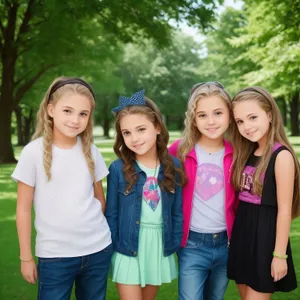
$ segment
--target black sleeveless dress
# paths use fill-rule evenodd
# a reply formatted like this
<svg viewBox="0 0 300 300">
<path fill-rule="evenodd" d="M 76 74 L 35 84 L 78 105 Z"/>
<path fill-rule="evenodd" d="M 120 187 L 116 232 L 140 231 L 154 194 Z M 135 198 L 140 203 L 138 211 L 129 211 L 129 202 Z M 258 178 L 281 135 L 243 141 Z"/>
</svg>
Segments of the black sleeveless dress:
<svg viewBox="0 0 300 300">
<path fill-rule="evenodd" d="M 256 291 L 264 293 L 273 293 L 276 291 L 288 292 L 297 288 L 297 282 L 292 257 L 290 241 L 288 241 L 287 251 L 288 259 L 287 257 L 288 272 L 286 276 L 277 282 L 274 282 L 271 273 L 271 264 L 275 245 L 276 235 L 277 207 L 277 198 L 275 172 L 275 161 L 279 152 L 288 148 L 280 145 L 274 151 L 272 155 L 263 180 L 264 183 L 261 197 L 252 194 L 252 176 L 255 170 L 256 164 L 260 158 L 252 154 L 249 159 L 242 175 L 242 184 L 243 188 L 239 195 L 240 201 L 233 228 L 229 252 L 227 274 L 229 279 L 235 280 L 236 284 L 246 284 Z"/>
</svg>

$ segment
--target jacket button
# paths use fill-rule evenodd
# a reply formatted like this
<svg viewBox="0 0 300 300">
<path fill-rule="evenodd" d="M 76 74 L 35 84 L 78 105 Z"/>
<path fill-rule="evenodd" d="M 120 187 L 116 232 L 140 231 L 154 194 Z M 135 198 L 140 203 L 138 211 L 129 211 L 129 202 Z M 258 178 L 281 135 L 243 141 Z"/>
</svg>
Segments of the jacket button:
<svg viewBox="0 0 300 300">
<path fill-rule="evenodd" d="M 134 256 L 137 256 L 137 252 L 135 250 L 133 253 Z"/>
<path fill-rule="evenodd" d="M 139 223 L 138 219 L 136 222 L 137 226 Z"/>
</svg>

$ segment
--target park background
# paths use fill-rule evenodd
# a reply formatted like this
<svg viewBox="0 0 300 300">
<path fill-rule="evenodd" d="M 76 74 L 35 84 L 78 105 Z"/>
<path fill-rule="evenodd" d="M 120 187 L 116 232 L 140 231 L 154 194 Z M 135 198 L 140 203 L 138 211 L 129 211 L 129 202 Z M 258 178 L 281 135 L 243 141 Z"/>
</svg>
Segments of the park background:
<svg viewBox="0 0 300 300">
<path fill-rule="evenodd" d="M 251 0 L 240 1 L 204 0 L 200 1 L 186 0 L 72 0 L 68 1 L 54 0 L 0 0 L 0 173 L 0 300 L 31 300 L 36 298 L 36 286 L 29 285 L 21 277 L 18 258 L 19 252 L 15 224 L 16 186 L 10 177 L 22 149 L 29 141 L 34 129 L 36 113 L 44 94 L 54 78 L 62 75 L 82 77 L 92 85 L 95 91 L 97 106 L 95 113 L 95 143 L 103 155 L 108 166 L 115 157 L 112 148 L 114 135 L 111 108 L 117 105 L 119 95 L 129 95 L 144 87 L 147 96 L 157 103 L 163 114 L 171 136 L 170 142 L 180 137 L 190 88 L 197 82 L 220 80 L 232 96 L 241 89 L 250 85 L 260 85 L 270 91 L 279 105 L 290 140 L 300 158 L 299 94 L 300 90 L 300 0 Z M 300 286 L 300 218 L 292 222 L 291 239 L 298 281 Z M 177 281 L 162 286 L 156 299 L 162 300 L 177 299 Z M 272 299 L 300 300 L 300 288 L 288 294 L 276 293 Z M 224 300 L 239 299 L 235 285 L 231 281 Z M 118 299 L 114 284 L 109 281 L 107 300 Z"/>
</svg>

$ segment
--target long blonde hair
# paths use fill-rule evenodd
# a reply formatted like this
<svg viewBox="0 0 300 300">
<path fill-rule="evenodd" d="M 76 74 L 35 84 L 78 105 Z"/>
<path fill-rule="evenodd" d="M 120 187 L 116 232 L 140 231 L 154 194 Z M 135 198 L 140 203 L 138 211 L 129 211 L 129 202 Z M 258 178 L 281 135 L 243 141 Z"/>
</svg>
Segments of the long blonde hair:
<svg viewBox="0 0 300 300">
<path fill-rule="evenodd" d="M 53 82 L 48 89 L 41 104 L 37 114 L 36 129 L 33 135 L 32 140 L 43 137 L 43 162 L 46 175 L 49 181 L 51 178 L 52 152 L 53 126 L 53 119 L 48 115 L 47 107 L 49 103 L 55 105 L 64 94 L 70 92 L 85 96 L 91 101 L 91 112 L 86 129 L 80 134 L 82 142 L 82 148 L 89 170 L 89 171 L 95 183 L 95 178 L 94 169 L 95 171 L 94 161 L 92 157 L 91 148 L 93 141 L 93 120 L 92 115 L 95 105 L 95 99 L 90 89 L 86 86 L 79 83 L 69 83 L 63 84 L 65 82 L 72 82 L 72 78 L 64 77 L 58 77 Z M 52 88 L 59 83 L 60 82 L 64 85 L 61 86 L 52 93 Z"/>
<path fill-rule="evenodd" d="M 204 99 L 211 96 L 216 96 L 224 100 L 228 108 L 230 116 L 230 119 L 232 119 L 231 104 L 231 100 L 230 96 L 223 86 L 219 83 L 215 82 L 206 82 L 208 83 L 200 84 L 196 85 L 192 90 L 190 98 L 188 102 L 188 108 L 185 114 L 186 116 L 185 121 L 185 127 L 182 139 L 179 144 L 177 154 L 181 162 L 184 162 L 186 155 L 191 151 L 194 146 L 198 141 L 201 135 L 196 125 L 195 116 L 196 118 L 196 108 L 199 100 Z M 229 132 L 231 129 L 231 124 L 234 122 L 230 122 L 228 130 Z"/>
<path fill-rule="evenodd" d="M 267 144 L 264 153 L 264 159 L 261 160 L 256 167 L 253 183 L 253 189 L 254 193 L 260 196 L 262 195 L 263 184 L 261 180 L 262 176 L 266 171 L 273 151 L 274 144 L 277 142 L 285 146 L 289 150 L 293 157 L 295 165 L 295 174 L 294 189 L 292 209 L 292 217 L 294 218 L 300 215 L 300 171 L 299 162 L 295 153 L 286 135 L 282 118 L 280 111 L 273 97 L 264 89 L 255 85 L 254 87 L 249 87 L 244 89 L 233 98 L 232 105 L 234 109 L 235 103 L 240 103 L 244 101 L 256 101 L 266 113 L 270 113 L 272 117 L 267 139 Z M 257 143 L 254 143 L 243 137 L 239 132 L 235 121 L 232 130 L 232 141 L 234 148 L 233 169 L 232 182 L 235 188 L 238 192 L 241 188 L 241 175 L 250 155 L 257 147 Z"/>
<path fill-rule="evenodd" d="M 171 192 L 175 190 L 175 184 L 182 186 L 185 182 L 186 179 L 182 168 L 176 168 L 172 157 L 169 153 L 167 147 L 169 139 L 169 133 L 164 123 L 159 109 L 153 101 L 146 97 L 145 98 L 145 105 L 138 105 L 128 106 L 117 113 L 115 125 L 116 133 L 114 146 L 114 150 L 117 156 L 124 161 L 123 171 L 125 178 L 128 183 L 127 188 L 129 192 L 137 180 L 137 175 L 134 167 L 135 157 L 135 153 L 126 146 L 120 127 L 120 121 L 123 116 L 138 114 L 143 115 L 152 123 L 155 128 L 159 128 L 160 132 L 157 136 L 156 144 L 157 154 L 160 161 L 164 168 L 164 180 L 158 183 L 163 190 Z M 179 181 L 176 183 L 176 172 L 179 177 Z"/>
</svg>

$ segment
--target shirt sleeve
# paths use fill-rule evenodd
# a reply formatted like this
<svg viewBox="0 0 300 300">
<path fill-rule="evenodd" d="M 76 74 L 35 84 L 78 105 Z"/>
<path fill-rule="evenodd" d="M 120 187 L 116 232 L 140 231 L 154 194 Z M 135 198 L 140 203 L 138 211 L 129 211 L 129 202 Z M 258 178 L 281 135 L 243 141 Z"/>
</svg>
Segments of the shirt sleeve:
<svg viewBox="0 0 300 300">
<path fill-rule="evenodd" d="M 95 164 L 95 176 L 96 182 L 100 181 L 101 180 L 109 174 L 109 172 L 102 155 L 98 149 L 94 144 L 92 147 L 92 151 Z"/>
<path fill-rule="evenodd" d="M 36 166 L 35 157 L 36 157 L 35 153 L 30 144 L 26 146 L 25 146 L 22 151 L 18 162 L 16 167 L 13 172 L 11 176 L 13 180 L 22 182 L 32 187 L 35 187 L 36 179 Z"/>
</svg>

